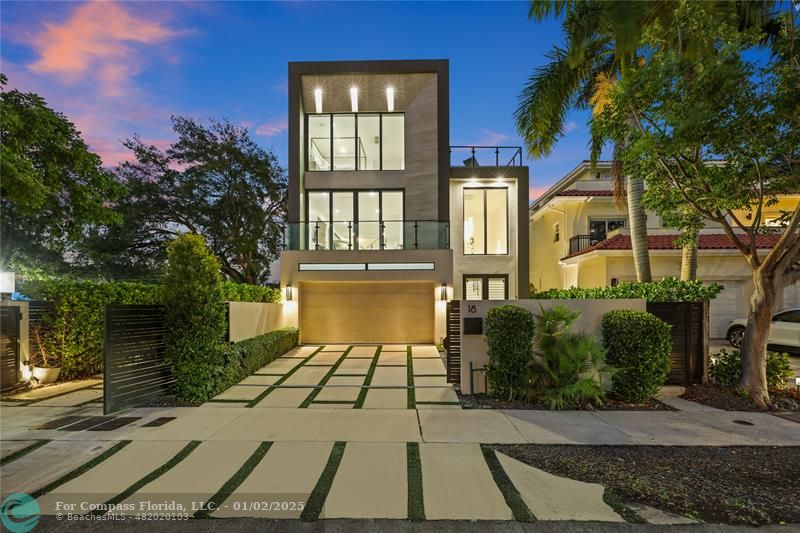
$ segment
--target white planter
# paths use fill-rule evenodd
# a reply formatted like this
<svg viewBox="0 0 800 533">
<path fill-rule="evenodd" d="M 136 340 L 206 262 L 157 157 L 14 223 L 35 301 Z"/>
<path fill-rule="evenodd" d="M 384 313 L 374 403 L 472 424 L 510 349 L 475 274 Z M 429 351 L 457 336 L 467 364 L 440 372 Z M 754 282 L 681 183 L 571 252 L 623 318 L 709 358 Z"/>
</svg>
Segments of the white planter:
<svg viewBox="0 0 800 533">
<path fill-rule="evenodd" d="M 32 378 L 36 380 L 39 385 L 49 384 L 56 381 L 61 371 L 60 367 L 43 368 L 34 366 L 32 372 Z"/>
</svg>

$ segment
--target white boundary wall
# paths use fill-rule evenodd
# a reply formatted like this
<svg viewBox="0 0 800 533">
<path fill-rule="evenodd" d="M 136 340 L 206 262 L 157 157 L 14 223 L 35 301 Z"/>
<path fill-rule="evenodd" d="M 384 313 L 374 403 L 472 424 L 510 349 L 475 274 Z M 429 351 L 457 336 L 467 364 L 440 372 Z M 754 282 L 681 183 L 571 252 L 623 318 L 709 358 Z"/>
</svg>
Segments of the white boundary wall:
<svg viewBox="0 0 800 533">
<path fill-rule="evenodd" d="M 463 335 L 463 322 L 465 318 L 482 318 L 484 330 L 486 325 L 486 316 L 490 308 L 502 305 L 518 305 L 536 314 L 540 312 L 540 307 L 547 309 L 555 305 L 564 305 L 570 309 L 580 311 L 581 315 L 574 326 L 574 331 L 594 331 L 600 334 L 602 317 L 611 310 L 626 309 L 646 311 L 646 302 L 642 299 L 608 299 L 536 300 L 527 299 L 523 300 L 464 300 L 460 301 L 461 319 L 461 390 L 463 394 L 474 394 L 486 392 L 484 375 L 482 371 L 474 372 L 472 380 L 474 390 L 470 390 L 470 361 L 474 369 L 482 369 L 488 361 L 487 346 L 485 335 Z"/>
<path fill-rule="evenodd" d="M 255 337 L 286 326 L 295 325 L 289 322 L 284 311 L 284 304 L 245 302 L 229 302 L 229 339 L 232 343 Z"/>
</svg>

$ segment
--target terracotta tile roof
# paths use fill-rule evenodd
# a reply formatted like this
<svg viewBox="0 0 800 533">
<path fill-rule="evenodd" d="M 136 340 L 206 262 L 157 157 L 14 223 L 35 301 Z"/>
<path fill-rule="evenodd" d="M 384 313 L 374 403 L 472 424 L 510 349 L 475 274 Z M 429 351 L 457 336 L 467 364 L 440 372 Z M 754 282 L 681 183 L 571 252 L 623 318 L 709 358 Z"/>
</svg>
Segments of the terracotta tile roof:
<svg viewBox="0 0 800 533">
<path fill-rule="evenodd" d="M 581 255 L 596 250 L 632 250 L 630 235 L 619 234 L 562 258 L 565 259 Z M 722 232 L 718 234 L 703 234 L 699 236 L 698 248 L 702 250 L 723 249 L 736 250 L 735 246 L 728 236 Z M 674 242 L 678 236 L 675 235 L 648 235 L 648 250 L 665 250 L 678 249 Z M 775 245 L 780 237 L 780 234 L 771 234 L 769 235 L 758 235 L 756 239 L 757 247 L 761 249 L 770 249 Z M 742 241 L 748 245 L 749 239 L 745 236 L 741 236 Z"/>
<path fill-rule="evenodd" d="M 556 196 L 590 196 L 609 197 L 613 196 L 613 190 L 587 190 L 569 189 L 557 193 Z"/>
</svg>

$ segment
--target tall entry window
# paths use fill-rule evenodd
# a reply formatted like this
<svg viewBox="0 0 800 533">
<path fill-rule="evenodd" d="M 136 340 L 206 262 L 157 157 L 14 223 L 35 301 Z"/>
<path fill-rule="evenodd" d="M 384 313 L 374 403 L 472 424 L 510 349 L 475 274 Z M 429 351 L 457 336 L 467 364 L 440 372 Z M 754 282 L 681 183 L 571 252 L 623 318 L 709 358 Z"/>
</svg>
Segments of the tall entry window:
<svg viewBox="0 0 800 533">
<path fill-rule="evenodd" d="M 324 250 L 363 250 L 404 249 L 404 216 L 403 191 L 382 190 L 384 191 L 308 191 L 307 196 L 307 234 L 309 249 Z"/>
<path fill-rule="evenodd" d="M 463 188 L 463 211 L 464 255 L 508 255 L 508 188 Z"/>
<path fill-rule="evenodd" d="M 306 114 L 307 148 L 307 171 L 403 170 L 405 161 L 405 118 L 403 113 L 350 113 L 318 114 Z"/>
<path fill-rule="evenodd" d="M 464 275 L 464 300 L 503 300 L 508 298 L 508 275 L 502 274 L 491 275 L 491 274 Z"/>
</svg>

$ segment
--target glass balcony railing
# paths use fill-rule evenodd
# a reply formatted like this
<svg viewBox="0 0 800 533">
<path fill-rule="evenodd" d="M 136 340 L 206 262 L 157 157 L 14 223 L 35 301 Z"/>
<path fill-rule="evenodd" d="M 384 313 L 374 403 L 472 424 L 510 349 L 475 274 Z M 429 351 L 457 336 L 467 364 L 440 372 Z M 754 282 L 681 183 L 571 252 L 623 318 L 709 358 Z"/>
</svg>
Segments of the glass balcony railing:
<svg viewBox="0 0 800 533">
<path fill-rule="evenodd" d="M 407 221 L 386 220 L 382 221 L 338 221 L 296 222 L 286 224 L 284 235 L 284 250 L 290 250 L 429 250 L 445 250 L 450 248 L 449 237 L 449 223 L 436 221 Z"/>
</svg>

